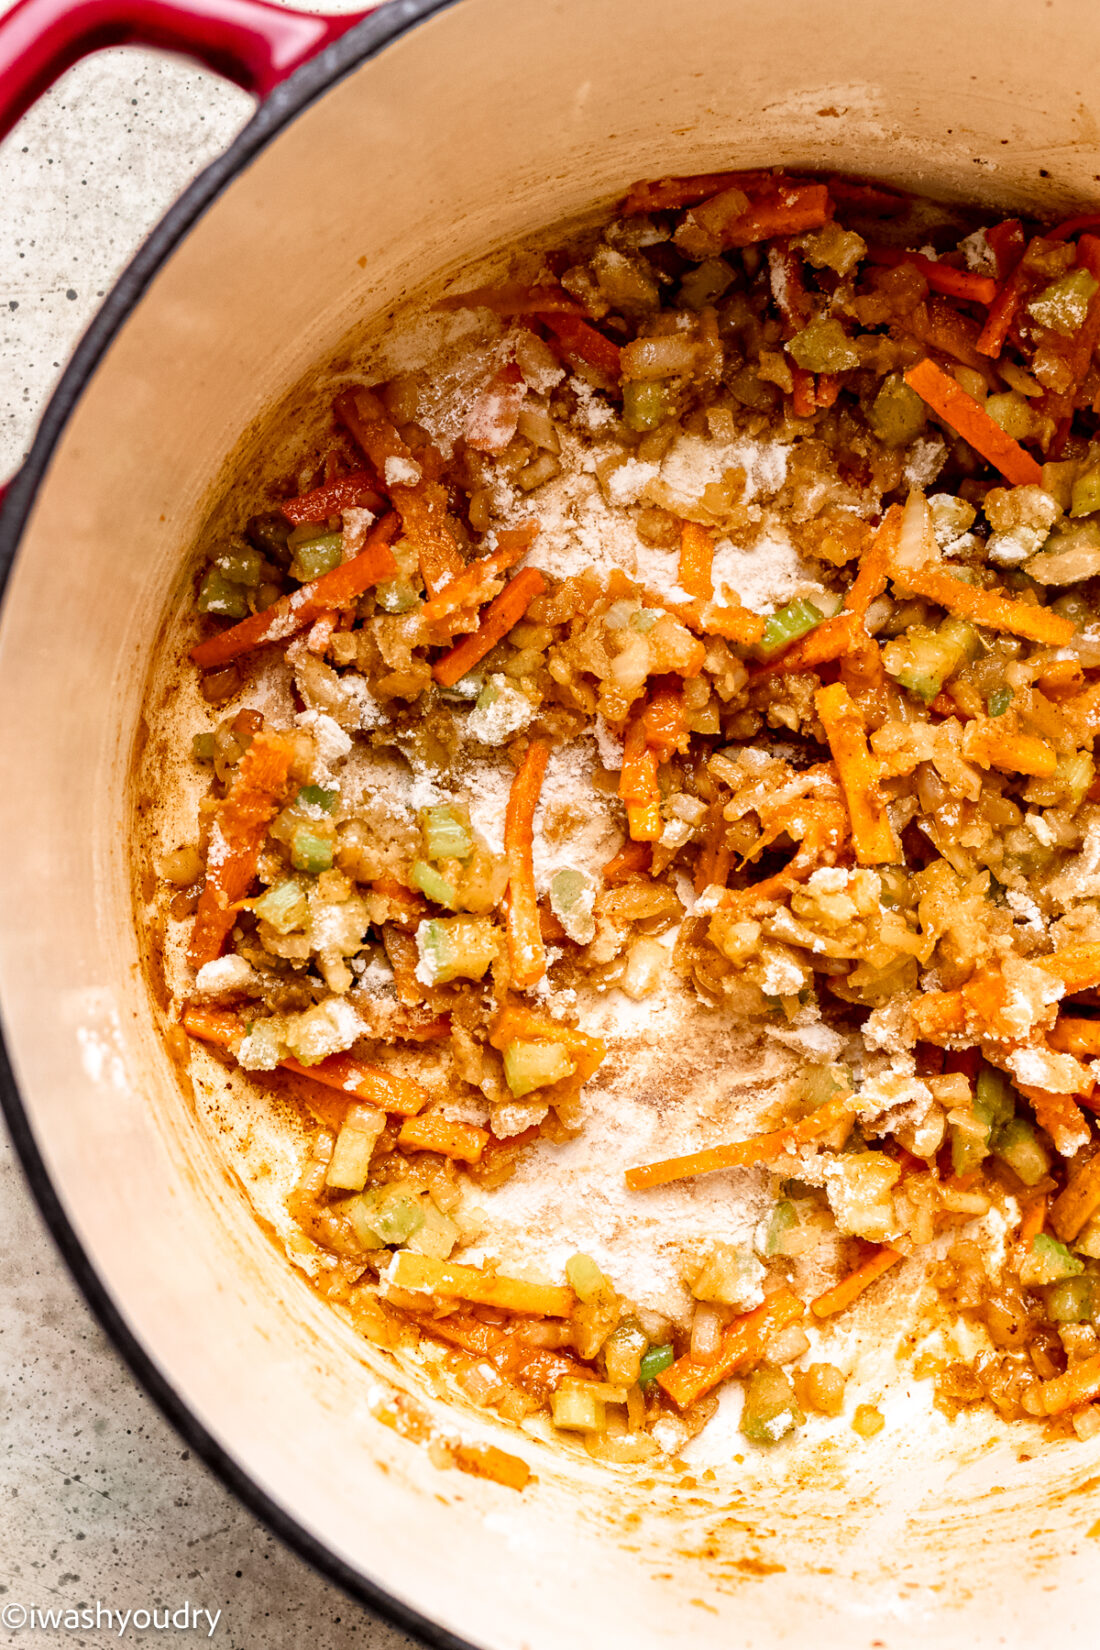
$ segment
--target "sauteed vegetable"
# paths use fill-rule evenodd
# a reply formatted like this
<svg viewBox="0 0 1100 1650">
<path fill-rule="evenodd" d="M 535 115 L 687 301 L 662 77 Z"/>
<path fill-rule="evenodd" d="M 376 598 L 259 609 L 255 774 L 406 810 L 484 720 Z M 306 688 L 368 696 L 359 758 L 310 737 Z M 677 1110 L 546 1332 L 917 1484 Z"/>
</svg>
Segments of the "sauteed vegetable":
<svg viewBox="0 0 1100 1650">
<path fill-rule="evenodd" d="M 1100 214 L 1051 225 L 925 201 L 873 182 L 752 170 L 637 183 L 609 221 L 552 251 L 520 252 L 508 280 L 447 295 L 435 313 L 447 350 L 434 366 L 340 389 L 327 440 L 300 474 L 240 498 L 240 532 L 211 546 L 196 598 L 204 629 L 191 654 L 213 714 L 193 753 L 211 772 L 195 840 L 163 860 L 193 973 L 179 1016 L 187 1036 L 300 1102 L 313 1140 L 291 1208 L 321 1286 L 375 1342 L 436 1349 L 469 1397 L 516 1421 L 539 1411 L 602 1460 L 631 1463 L 679 1446 L 740 1386 L 744 1440 L 769 1447 L 818 1416 L 843 1415 L 847 1354 L 834 1326 L 889 1327 L 896 1300 L 919 1294 L 931 1336 L 915 1361 L 948 1414 L 971 1404 L 1087 1438 L 1100 1428 L 1100 803 L 1093 744 L 1100 729 Z M 654 1001 L 672 991 L 720 1024 L 759 1028 L 795 1057 L 742 1134 L 705 1109 L 687 1145 L 606 1170 L 638 1211 L 722 1176 L 768 1196 L 751 1242 L 700 1219 L 682 1266 L 683 1306 L 671 1312 L 587 1254 L 512 1276 L 494 1249 L 490 1194 L 532 1161 L 546 1177 L 595 1119 L 610 1069 L 629 1055 L 595 1005 Z M 254 670 L 276 657 L 295 698 L 281 716 L 247 703 Z M 578 846 L 597 814 L 613 833 L 598 867 Z M 870 1438 L 884 1418 L 864 1403 L 845 1425 Z"/>
</svg>

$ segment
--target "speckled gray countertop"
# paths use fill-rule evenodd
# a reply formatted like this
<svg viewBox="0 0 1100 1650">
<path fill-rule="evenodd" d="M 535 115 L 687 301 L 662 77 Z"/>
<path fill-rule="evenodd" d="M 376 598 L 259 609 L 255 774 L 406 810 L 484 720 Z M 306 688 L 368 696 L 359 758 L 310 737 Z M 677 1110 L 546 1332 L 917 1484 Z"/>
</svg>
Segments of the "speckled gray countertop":
<svg viewBox="0 0 1100 1650">
<path fill-rule="evenodd" d="M 0 1135 L 0 1619 L 17 1625 L 18 1607 L 100 1612 L 100 1628 L 0 1630 L 0 1644 L 66 1643 L 91 1649 L 164 1637 L 107 1621 L 102 1611 L 178 1610 L 186 1602 L 217 1619 L 209 1642 L 229 1650 L 276 1650 L 308 1643 L 311 1650 L 401 1650 L 412 1642 L 362 1610 L 269 1535 L 188 1452 L 139 1388 L 100 1330 L 53 1248 L 5 1138 Z M 72 70 L 0 147 L 0 480 L 18 468 L 58 374 L 115 277 L 175 196 L 245 123 L 253 105 L 243 93 L 200 72 L 148 52 L 108 52 Z M 170 1635 L 184 1642 L 207 1642 L 207 1622 L 201 1615 L 199 1628 Z"/>
</svg>

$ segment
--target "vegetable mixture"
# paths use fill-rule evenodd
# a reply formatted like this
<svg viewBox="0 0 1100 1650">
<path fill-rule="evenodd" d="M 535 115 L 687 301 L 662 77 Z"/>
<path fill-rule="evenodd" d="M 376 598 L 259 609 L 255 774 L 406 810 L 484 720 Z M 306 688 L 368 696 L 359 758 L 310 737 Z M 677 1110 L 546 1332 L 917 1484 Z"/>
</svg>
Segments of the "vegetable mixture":
<svg viewBox="0 0 1100 1650">
<path fill-rule="evenodd" d="M 922 200 L 873 182 L 747 171 L 638 183 L 608 222 L 550 253 L 518 253 L 512 278 L 442 300 L 460 346 L 448 401 L 429 369 L 342 388 L 326 443 L 302 473 L 240 499 L 240 532 L 212 546 L 197 590 L 203 637 L 190 654 L 213 714 L 193 753 L 211 772 L 195 840 L 161 859 L 194 974 L 181 1028 L 248 1074 L 282 1073 L 309 1120 L 312 1143 L 290 1206 L 323 1288 L 380 1345 L 436 1348 L 469 1398 L 516 1422 L 540 1411 L 602 1461 L 641 1462 L 700 1430 L 728 1382 L 743 1388 L 740 1432 L 761 1447 L 845 1409 L 845 1373 L 830 1347 L 852 1317 L 885 1324 L 900 1275 L 963 1334 L 916 1362 L 949 1415 L 972 1404 L 1086 1439 L 1100 1424 L 1100 818 L 1093 749 L 1100 717 L 1100 213 L 1050 225 Z M 769 1027 L 800 1055 L 747 1139 L 700 1129 L 691 1151 L 631 1165 L 625 1182 L 640 1211 L 659 1186 L 750 1176 L 770 1202 L 750 1244 L 704 1228 L 684 1261 L 685 1310 L 670 1316 L 581 1252 L 541 1278 L 502 1271 L 476 1202 L 536 1155 L 544 1173 L 599 1108 L 610 1053 L 586 1009 L 612 992 L 636 1004 L 673 986 L 720 1022 Z M 579 860 L 536 879 L 548 771 L 569 747 L 593 752 L 588 801 L 617 821 L 619 845 L 595 871 Z M 421 807 L 361 794 L 348 778 L 363 751 L 413 765 L 437 787 Z M 594 539 L 563 565 L 560 499 L 584 494 L 615 524 L 616 552 Z M 247 703 L 256 670 L 279 659 L 295 708 L 278 721 Z M 839 1424 L 870 1438 L 885 1418 L 865 1403 Z M 482 766 L 507 775 L 486 825 Z"/>
</svg>

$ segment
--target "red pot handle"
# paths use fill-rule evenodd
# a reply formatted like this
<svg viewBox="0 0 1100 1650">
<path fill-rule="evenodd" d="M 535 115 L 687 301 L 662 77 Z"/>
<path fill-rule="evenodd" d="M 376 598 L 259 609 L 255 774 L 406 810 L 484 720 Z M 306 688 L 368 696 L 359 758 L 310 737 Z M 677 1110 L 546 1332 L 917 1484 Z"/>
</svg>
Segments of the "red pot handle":
<svg viewBox="0 0 1100 1650">
<path fill-rule="evenodd" d="M 160 48 L 192 57 L 262 99 L 298 68 L 367 15 L 368 11 L 329 17 L 298 12 L 260 0 L 22 0 L 0 18 L 0 137 L 4 136 L 44 90 L 78 59 L 101 48 L 131 43 Z"/>
</svg>

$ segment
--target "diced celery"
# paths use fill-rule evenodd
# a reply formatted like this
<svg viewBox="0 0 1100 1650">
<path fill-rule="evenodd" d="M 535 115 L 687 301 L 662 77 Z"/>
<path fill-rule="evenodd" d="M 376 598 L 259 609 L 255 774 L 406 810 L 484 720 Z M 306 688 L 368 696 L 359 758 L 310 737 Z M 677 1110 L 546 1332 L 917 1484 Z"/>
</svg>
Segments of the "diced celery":
<svg viewBox="0 0 1100 1650">
<path fill-rule="evenodd" d="M 1012 390 L 988 395 L 984 404 L 986 413 L 1004 432 L 1016 440 L 1030 440 L 1037 434 L 1042 422 L 1025 397 Z"/>
<path fill-rule="evenodd" d="M 1027 1287 L 1039 1287 L 1078 1277 L 1084 1270 L 1084 1262 L 1076 1256 L 1060 1241 L 1048 1233 L 1041 1232 L 1032 1239 L 1029 1252 L 1025 1256 L 1020 1267 L 1020 1280 Z"/>
<path fill-rule="evenodd" d="M 405 1247 L 414 1252 L 440 1260 L 448 1259 L 459 1242 L 460 1235 L 458 1226 L 428 1198 L 421 1198 L 423 1224 L 406 1240 Z"/>
<path fill-rule="evenodd" d="M 618 1325 L 605 1342 L 602 1350 L 605 1369 L 609 1382 L 628 1388 L 639 1381 L 641 1361 L 648 1348 L 648 1340 L 644 1330 L 636 1318 L 627 1318 Z"/>
<path fill-rule="evenodd" d="M 679 300 L 689 308 L 698 310 L 709 304 L 713 303 L 725 293 L 734 280 L 734 272 L 728 263 L 720 257 L 708 258 L 687 271 L 682 278 L 679 293 Z"/>
<path fill-rule="evenodd" d="M 991 690 L 987 696 L 987 711 L 990 717 L 995 718 L 1005 714 L 1011 705 L 1014 695 L 1013 689 L 1008 686 L 1001 686 Z"/>
<path fill-rule="evenodd" d="M 711 1246 L 704 1262 L 691 1288 L 695 1299 L 732 1306 L 738 1310 L 745 1310 L 759 1302 L 761 1295 L 761 1287 L 767 1271 L 750 1248 L 715 1241 Z"/>
<path fill-rule="evenodd" d="M 763 658 L 768 659 L 811 631 L 823 622 L 824 616 L 818 607 L 808 600 L 798 598 L 768 617 L 763 636 L 758 646 L 758 651 Z"/>
<path fill-rule="evenodd" d="M 1086 1323 L 1092 1318 L 1094 1306 L 1094 1279 L 1089 1276 L 1072 1275 L 1064 1278 L 1051 1285 L 1046 1296 L 1047 1317 L 1054 1323 Z"/>
<path fill-rule="evenodd" d="M 329 790 L 317 785 L 308 785 L 301 788 L 297 794 L 296 800 L 308 806 L 318 808 L 324 812 L 331 813 L 336 803 L 339 793 L 335 790 Z"/>
<path fill-rule="evenodd" d="M 465 863 L 473 853 L 474 839 L 468 823 L 453 805 L 446 804 L 426 808 L 420 816 L 426 856 L 430 860 L 456 859 Z"/>
<path fill-rule="evenodd" d="M 378 584 L 375 588 L 374 594 L 378 605 L 384 612 L 391 614 L 401 614 L 409 611 L 418 604 L 419 598 L 417 591 L 411 582 L 403 579 L 391 579 Z"/>
<path fill-rule="evenodd" d="M 818 317 L 797 333 L 787 346 L 788 351 L 798 366 L 809 372 L 842 372 L 860 366 L 860 357 L 836 317 Z"/>
<path fill-rule="evenodd" d="M 641 608 L 632 613 L 629 620 L 629 628 L 641 634 L 647 634 L 656 624 L 661 616 L 658 611 Z"/>
<path fill-rule="evenodd" d="M 1083 801 L 1092 783 L 1094 775 L 1094 759 L 1087 751 L 1079 750 L 1059 757 L 1056 770 L 1049 783 L 1060 792 L 1058 800 L 1076 807 Z"/>
<path fill-rule="evenodd" d="M 378 1113 L 377 1127 L 373 1130 L 358 1127 L 347 1121 L 340 1128 L 326 1172 L 326 1184 L 333 1189 L 361 1192 L 366 1184 L 374 1148 L 385 1122 L 384 1113 Z"/>
<path fill-rule="evenodd" d="M 420 1196 L 406 1185 L 398 1184 L 363 1193 L 343 1206 L 358 1241 L 367 1249 L 402 1244 L 424 1224 L 424 1212 Z"/>
<path fill-rule="evenodd" d="M 594 1394 L 585 1391 L 583 1383 L 579 1382 L 566 1386 L 560 1386 L 551 1396 L 551 1417 L 554 1425 L 560 1429 L 587 1432 L 602 1432 L 606 1425 L 606 1412 L 603 1400 Z"/>
<path fill-rule="evenodd" d="M 760 1240 L 757 1245 L 759 1253 L 767 1259 L 785 1253 L 784 1243 L 788 1233 L 799 1225 L 798 1216 L 793 1204 L 788 1199 L 778 1203 L 767 1218 L 760 1223 Z"/>
<path fill-rule="evenodd" d="M 259 551 L 243 539 L 234 539 L 214 559 L 213 564 L 231 583 L 251 588 L 260 584 L 263 576 L 263 558 Z"/>
<path fill-rule="evenodd" d="M 504 1066 L 506 1081 L 514 1097 L 520 1098 L 536 1089 L 550 1085 L 573 1074 L 577 1068 L 564 1045 L 556 1042 L 536 1040 L 518 1040 L 509 1043 L 504 1050 Z"/>
<path fill-rule="evenodd" d="M 193 758 L 197 761 L 213 762 L 217 753 L 216 736 L 212 733 L 200 733 L 193 736 L 192 747 Z"/>
<path fill-rule="evenodd" d="M 289 879 L 267 890 L 255 903 L 253 908 L 256 916 L 266 922 L 280 934 L 285 935 L 304 926 L 308 917 L 308 902 L 304 891 L 296 881 Z"/>
<path fill-rule="evenodd" d="M 594 938 L 596 929 L 594 906 L 597 889 L 594 880 L 583 871 L 567 867 L 556 872 L 551 880 L 549 896 L 551 910 L 561 923 L 569 938 L 580 944 L 587 944 Z"/>
<path fill-rule="evenodd" d="M 639 1371 L 639 1383 L 643 1388 L 651 1382 L 674 1362 L 674 1350 L 672 1344 L 652 1345 L 641 1357 Z"/>
<path fill-rule="evenodd" d="M 416 860 L 409 871 L 409 884 L 416 888 L 434 902 L 452 910 L 456 908 L 458 901 L 458 893 L 453 883 L 442 875 L 435 867 L 422 860 Z"/>
<path fill-rule="evenodd" d="M 669 396 L 664 381 L 658 380 L 631 380 L 623 383 L 623 419 L 628 429 L 639 432 L 656 429 L 670 416 L 671 408 Z"/>
<path fill-rule="evenodd" d="M 809 1109 L 816 1109 L 841 1092 L 848 1092 L 852 1089 L 851 1072 L 847 1065 L 839 1064 L 811 1065 L 804 1068 L 799 1077 L 800 1098 Z"/>
<path fill-rule="evenodd" d="M 333 841 L 314 833 L 305 826 L 299 826 L 294 832 L 291 843 L 291 862 L 295 869 L 315 875 L 330 869 L 333 862 Z"/>
<path fill-rule="evenodd" d="M 805 1417 L 799 1406 L 791 1382 L 782 1370 L 765 1366 L 755 1370 L 749 1380 L 740 1421 L 740 1431 L 752 1442 L 762 1445 L 773 1445 L 805 1421 Z"/>
<path fill-rule="evenodd" d="M 979 1119 L 987 1128 L 987 1139 L 1003 1128 L 1015 1115 L 1015 1090 L 1004 1072 L 985 1064 L 978 1074 L 974 1110 Z"/>
<path fill-rule="evenodd" d="M 1089 515 L 1100 510 L 1100 466 L 1092 466 L 1073 481 L 1069 514 L 1073 518 Z"/>
<path fill-rule="evenodd" d="M 1045 1177 L 1050 1167 L 1050 1156 L 1037 1138 L 1034 1130 L 1024 1118 L 1015 1117 L 1003 1126 L 993 1142 L 994 1153 L 1011 1168 L 1025 1185 L 1032 1186 Z"/>
<path fill-rule="evenodd" d="M 1098 288 L 1098 283 L 1086 268 L 1078 268 L 1068 272 L 1042 290 L 1027 306 L 1029 313 L 1043 326 L 1048 327 L 1067 337 L 1072 337 L 1077 333 L 1087 316 L 1090 303 Z"/>
<path fill-rule="evenodd" d="M 569 1285 L 582 1303 L 591 1302 L 610 1287 L 608 1282 L 598 1265 L 590 1256 L 578 1252 L 568 1260 L 565 1267 L 566 1277 Z"/>
<path fill-rule="evenodd" d="M 989 1155 L 989 1127 L 973 1110 L 954 1117 L 950 1127 L 952 1170 L 955 1175 L 964 1175 Z"/>
<path fill-rule="evenodd" d="M 900 638 L 884 649 L 884 664 L 887 671 L 905 688 L 928 704 L 935 698 L 947 680 L 963 662 L 976 656 L 980 649 L 980 640 L 974 627 L 964 621 L 950 618 L 944 620 L 934 633 L 921 626 L 913 626 Z"/>
<path fill-rule="evenodd" d="M 907 445 L 925 428 L 927 409 L 920 396 L 906 384 L 900 373 L 893 373 L 886 378 L 867 414 L 868 421 L 874 434 L 887 446 L 898 447 Z"/>
<path fill-rule="evenodd" d="M 417 977 L 425 984 L 447 983 L 459 977 L 480 979 L 497 954 L 498 946 L 496 931 L 491 921 L 481 918 L 456 917 L 432 919 L 419 923 L 416 936 L 420 960 L 417 967 Z"/>
<path fill-rule="evenodd" d="M 291 576 L 301 582 L 309 582 L 339 566 L 342 561 L 342 536 L 338 534 L 328 534 L 298 543 L 294 547 L 294 559 L 290 568 Z"/>
<path fill-rule="evenodd" d="M 205 574 L 201 584 L 196 604 L 199 612 L 236 619 L 244 619 L 249 613 L 247 594 L 244 587 L 231 581 L 215 566 L 211 566 Z"/>
</svg>

